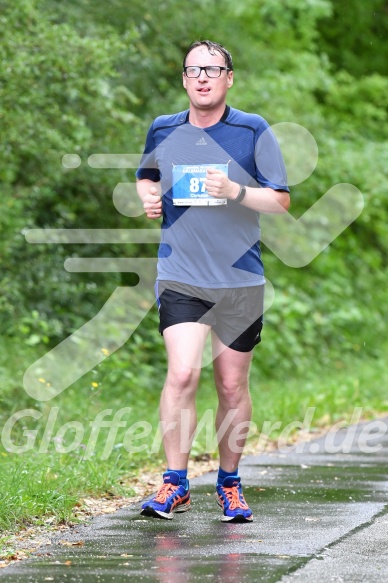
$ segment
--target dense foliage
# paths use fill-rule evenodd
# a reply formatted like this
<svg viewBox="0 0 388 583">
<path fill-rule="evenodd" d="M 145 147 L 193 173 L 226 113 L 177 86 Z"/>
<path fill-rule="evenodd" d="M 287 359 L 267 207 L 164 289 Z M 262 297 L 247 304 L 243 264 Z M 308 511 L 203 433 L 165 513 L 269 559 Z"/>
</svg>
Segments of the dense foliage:
<svg viewBox="0 0 388 583">
<path fill-rule="evenodd" d="M 161 463 L 162 450 L 132 452 L 125 447 L 126 426 L 141 432 L 142 422 L 152 426 L 151 443 L 157 427 L 159 394 L 165 375 L 165 351 L 157 327 L 157 311 L 152 308 L 128 342 L 51 401 L 35 401 L 23 388 L 24 370 L 96 315 L 117 287 L 135 286 L 135 273 L 70 273 L 64 269 L 65 258 L 156 257 L 156 244 L 94 243 L 86 237 L 84 243 L 33 244 L 24 237 L 29 229 L 109 229 L 113 232 L 156 227 L 136 210 L 137 195 L 126 187 L 134 182 L 134 168 L 93 168 L 87 160 L 91 154 L 140 154 L 149 124 L 155 116 L 187 108 L 187 97 L 181 85 L 181 63 L 187 46 L 192 40 L 210 38 L 227 46 L 233 54 L 236 80 L 228 99 L 232 106 L 263 115 L 272 124 L 287 122 L 305 127 L 318 143 L 319 157 L 314 173 L 292 186 L 292 214 L 298 218 L 335 184 L 352 183 L 364 194 L 365 206 L 359 218 L 305 268 L 288 267 L 264 245 L 265 272 L 275 289 L 275 301 L 265 316 L 264 341 L 256 351 L 250 380 L 255 424 L 281 421 L 283 425 L 303 418 L 307 407 L 314 407 L 314 426 L 322 427 L 341 419 L 350 419 L 356 406 L 368 417 L 386 409 L 385 323 L 387 319 L 388 257 L 388 123 L 387 0 L 243 0 L 148 1 L 100 0 L 0 0 L 0 230 L 1 293 L 0 298 L 0 420 L 3 431 L 0 452 L 0 527 L 11 530 L 54 514 L 58 520 L 69 520 L 75 501 L 87 493 L 131 491 L 133 473 L 145 463 Z M 112 417 L 125 409 L 127 426 L 120 425 L 110 456 L 103 456 L 111 431 L 104 427 L 93 446 L 93 420 L 108 410 Z M 203 369 L 197 403 L 199 416 L 214 409 L 216 399 L 210 366 Z M 281 143 L 290 175 L 303 158 L 296 142 Z M 11 430 L 17 454 L 7 447 L 4 431 L 12 416 L 29 408 Z M 328 226 L 323 216 L 310 224 L 309 241 L 312 247 Z M 83 427 L 82 441 L 72 449 L 75 427 Z M 194 443 L 193 454 L 206 452 L 202 438 Z M 51 432 L 46 428 L 53 415 L 59 416 Z M 138 305 L 149 308 L 149 298 L 141 297 Z M 90 442 L 95 449 L 88 459 L 86 452 Z"/>
<path fill-rule="evenodd" d="M 387 5 L 383 0 L 349 3 L 325 0 L 247 1 L 243 3 L 197 0 L 190 4 L 190 16 L 183 0 L 141 3 L 116 0 L 106 3 L 87 0 L 58 3 L 51 0 L 0 0 L 2 30 L 0 92 L 2 197 L 0 201 L 2 288 L 0 311 L 2 333 L 19 345 L 36 345 L 41 352 L 59 342 L 95 314 L 117 286 L 132 283 L 128 274 L 70 274 L 62 268 L 67 256 L 155 256 L 154 245 L 127 247 L 120 245 L 28 245 L 23 235 L 28 228 L 133 228 L 149 226 L 143 217 L 131 218 L 116 212 L 111 197 L 116 184 L 134 180 L 133 170 L 104 170 L 87 167 L 87 157 L 94 153 L 140 153 L 148 124 L 155 115 L 186 108 L 186 96 L 181 87 L 181 58 L 192 39 L 211 37 L 228 46 L 235 59 L 235 85 L 228 99 L 235 107 L 263 114 L 271 123 L 286 121 L 303 125 L 313 134 L 319 146 L 319 162 L 311 178 L 294 187 L 292 213 L 298 217 L 335 183 L 350 182 L 364 192 L 365 208 L 359 219 L 311 264 L 301 269 L 288 268 L 264 249 L 267 274 L 275 286 L 276 300 L 267 317 L 267 342 L 263 344 L 261 366 L 270 371 L 301 367 L 319 351 L 323 359 L 329 351 L 362 351 L 377 355 L 386 314 L 385 290 L 387 285 L 387 130 L 388 60 L 384 42 Z M 153 315 L 139 329 L 145 342 L 157 336 Z M 83 162 L 79 168 L 67 169 L 61 163 L 63 154 L 78 154 Z"/>
</svg>

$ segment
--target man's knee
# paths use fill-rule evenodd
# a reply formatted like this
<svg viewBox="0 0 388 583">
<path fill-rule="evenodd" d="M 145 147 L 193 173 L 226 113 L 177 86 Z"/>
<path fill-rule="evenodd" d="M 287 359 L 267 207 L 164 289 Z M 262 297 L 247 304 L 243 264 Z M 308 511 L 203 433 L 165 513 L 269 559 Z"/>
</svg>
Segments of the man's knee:
<svg viewBox="0 0 388 583">
<path fill-rule="evenodd" d="M 233 408 L 233 406 L 238 404 L 241 400 L 246 398 L 249 394 L 248 387 L 248 379 L 244 378 L 245 379 L 237 378 L 226 377 L 222 378 L 219 378 L 217 384 L 218 393 L 220 400 L 228 404 L 228 406 Z"/>
<path fill-rule="evenodd" d="M 182 366 L 178 367 L 175 366 L 173 369 L 169 369 L 167 376 L 166 387 L 165 387 L 168 391 L 173 393 L 178 396 L 182 393 L 186 393 L 191 392 L 196 390 L 199 379 L 199 372 L 197 369 L 193 369 L 189 367 Z"/>
</svg>

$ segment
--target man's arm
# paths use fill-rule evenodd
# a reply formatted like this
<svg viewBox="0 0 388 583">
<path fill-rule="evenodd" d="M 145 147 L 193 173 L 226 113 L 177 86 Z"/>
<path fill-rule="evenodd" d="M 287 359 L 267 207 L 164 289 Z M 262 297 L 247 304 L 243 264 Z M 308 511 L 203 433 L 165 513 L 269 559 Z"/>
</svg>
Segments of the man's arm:
<svg viewBox="0 0 388 583">
<path fill-rule="evenodd" d="M 278 214 L 287 212 L 290 204 L 290 197 L 288 192 L 284 190 L 275 190 L 269 187 L 261 188 L 246 187 L 246 193 L 240 204 L 254 211 L 266 213 L 276 213 Z M 205 183 L 206 189 L 210 195 L 216 198 L 224 198 L 231 200 L 236 199 L 240 191 L 240 185 L 230 180 L 225 173 L 217 169 L 209 168 L 207 172 L 207 177 Z"/>
<path fill-rule="evenodd" d="M 162 193 L 160 181 L 156 182 L 148 179 L 137 180 L 136 186 L 138 195 L 142 202 L 147 218 L 154 219 L 160 218 L 162 214 L 162 208 L 161 193 Z"/>
<path fill-rule="evenodd" d="M 241 205 L 258 212 L 278 214 L 287 212 L 290 205 L 290 197 L 289 192 L 282 190 L 275 190 L 271 188 L 258 188 L 246 187 L 246 193 L 243 199 L 240 203 Z M 235 182 L 237 188 L 234 189 L 235 194 L 233 198 L 236 198 L 240 190 L 240 186 Z"/>
</svg>

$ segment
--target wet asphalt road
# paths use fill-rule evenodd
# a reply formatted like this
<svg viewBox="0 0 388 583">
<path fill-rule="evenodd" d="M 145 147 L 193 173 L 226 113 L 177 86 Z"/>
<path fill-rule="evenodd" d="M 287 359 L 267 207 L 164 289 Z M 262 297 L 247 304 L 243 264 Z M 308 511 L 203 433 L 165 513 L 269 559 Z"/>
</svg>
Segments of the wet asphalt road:
<svg viewBox="0 0 388 583">
<path fill-rule="evenodd" d="M 297 583 L 355 582 L 370 583 L 388 581 L 388 484 L 387 473 L 388 451 L 388 418 L 373 424 L 364 424 L 341 430 L 311 442 L 298 444 L 298 450 L 280 451 L 245 458 L 240 466 L 245 495 L 254 513 L 254 522 L 249 524 L 227 524 L 220 521 L 221 512 L 214 499 L 215 472 L 191 480 L 192 511 L 175 515 L 172 522 L 139 516 L 139 504 L 119 511 L 115 514 L 94 518 L 91 524 L 77 527 L 56 539 L 32 558 L 4 569 L 0 574 L 1 582 L 39 582 L 44 581 L 84 583 L 134 581 L 176 583 L 204 581 L 236 582 Z M 70 543 L 83 542 L 82 546 L 67 546 L 62 543 Z"/>
</svg>

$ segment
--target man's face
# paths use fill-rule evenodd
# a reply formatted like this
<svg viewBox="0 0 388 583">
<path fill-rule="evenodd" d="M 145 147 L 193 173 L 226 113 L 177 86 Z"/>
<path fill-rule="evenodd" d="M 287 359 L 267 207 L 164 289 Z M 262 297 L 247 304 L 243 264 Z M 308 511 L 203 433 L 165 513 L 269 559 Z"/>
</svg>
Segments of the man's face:
<svg viewBox="0 0 388 583">
<path fill-rule="evenodd" d="M 196 108 L 204 110 L 214 109 L 226 102 L 226 93 L 233 83 L 233 71 L 221 71 L 220 78 L 211 78 L 207 77 L 206 72 L 203 70 L 198 78 L 188 78 L 183 72 L 183 85 L 187 92 L 191 104 Z M 225 67 L 225 60 L 222 54 L 217 52 L 211 55 L 205 45 L 195 48 L 187 55 L 185 66 L 208 66 L 213 65 Z"/>
</svg>

